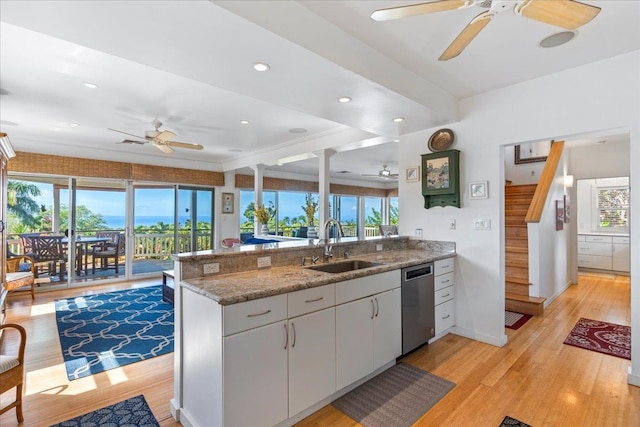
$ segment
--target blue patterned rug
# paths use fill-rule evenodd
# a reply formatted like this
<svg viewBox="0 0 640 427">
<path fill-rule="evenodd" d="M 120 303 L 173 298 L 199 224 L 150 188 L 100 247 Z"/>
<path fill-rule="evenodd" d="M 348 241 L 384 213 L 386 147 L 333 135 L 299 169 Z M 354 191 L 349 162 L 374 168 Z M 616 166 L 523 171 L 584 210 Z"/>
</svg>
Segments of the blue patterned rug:
<svg viewBox="0 0 640 427">
<path fill-rule="evenodd" d="M 152 413 L 142 394 L 140 395 L 115 404 L 77 417 L 51 426 L 52 427 L 120 427 L 130 427 L 134 426 L 143 427 L 160 427 Z"/>
<path fill-rule="evenodd" d="M 72 380 L 150 358 L 174 351 L 174 313 L 173 306 L 162 301 L 162 285 L 153 286 L 59 300 L 55 301 L 57 325 L 68 377 Z"/>
</svg>

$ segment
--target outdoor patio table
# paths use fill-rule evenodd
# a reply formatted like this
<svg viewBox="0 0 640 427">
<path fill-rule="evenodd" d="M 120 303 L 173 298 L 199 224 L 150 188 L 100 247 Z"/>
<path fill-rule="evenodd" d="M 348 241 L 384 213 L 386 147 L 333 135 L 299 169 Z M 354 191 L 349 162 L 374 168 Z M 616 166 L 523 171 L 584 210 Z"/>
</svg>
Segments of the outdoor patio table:
<svg viewBox="0 0 640 427">
<path fill-rule="evenodd" d="M 79 258 L 81 262 L 77 264 L 76 272 L 79 276 L 82 272 L 83 269 L 86 273 L 88 269 L 88 259 L 89 245 L 93 245 L 106 242 L 110 240 L 108 237 L 77 237 L 76 242 L 77 251 L 76 253 Z M 61 241 L 63 245 L 67 246 L 69 239 L 65 237 Z"/>
</svg>

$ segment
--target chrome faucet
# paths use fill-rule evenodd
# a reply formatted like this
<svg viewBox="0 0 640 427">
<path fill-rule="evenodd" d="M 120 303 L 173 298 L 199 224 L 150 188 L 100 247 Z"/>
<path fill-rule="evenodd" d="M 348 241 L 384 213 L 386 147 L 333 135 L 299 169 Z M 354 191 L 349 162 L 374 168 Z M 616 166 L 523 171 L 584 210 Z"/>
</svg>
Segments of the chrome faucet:
<svg viewBox="0 0 640 427">
<path fill-rule="evenodd" d="M 329 228 L 331 224 L 337 225 L 339 232 L 336 241 L 340 241 L 340 237 L 344 237 L 344 233 L 343 230 L 342 225 L 338 220 L 334 218 L 330 218 L 325 222 L 324 229 L 324 243 L 323 258 L 323 262 L 328 262 L 333 256 L 332 247 L 329 243 Z"/>
</svg>

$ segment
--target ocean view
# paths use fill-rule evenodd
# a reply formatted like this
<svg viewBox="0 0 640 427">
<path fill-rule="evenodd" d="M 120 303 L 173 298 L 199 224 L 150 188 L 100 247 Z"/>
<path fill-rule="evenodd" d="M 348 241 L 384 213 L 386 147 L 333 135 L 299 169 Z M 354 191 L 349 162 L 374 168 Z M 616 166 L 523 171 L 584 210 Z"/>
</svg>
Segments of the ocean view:
<svg viewBox="0 0 640 427">
<path fill-rule="evenodd" d="M 134 226 L 152 226 L 162 222 L 166 224 L 173 224 L 173 216 L 136 216 L 134 220 Z M 125 229 L 125 216 L 115 216 L 103 215 L 102 217 L 110 229 Z M 211 216 L 198 216 L 198 222 L 206 222 L 211 223 Z M 184 225 L 189 218 L 188 216 L 180 216 L 179 221 L 180 225 Z"/>
</svg>

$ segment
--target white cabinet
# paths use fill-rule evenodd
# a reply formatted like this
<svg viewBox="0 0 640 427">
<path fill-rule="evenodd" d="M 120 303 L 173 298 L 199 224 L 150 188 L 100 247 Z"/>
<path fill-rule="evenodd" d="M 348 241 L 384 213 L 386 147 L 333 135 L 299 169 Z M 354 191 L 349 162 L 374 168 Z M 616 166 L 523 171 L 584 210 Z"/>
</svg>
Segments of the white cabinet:
<svg viewBox="0 0 640 427">
<path fill-rule="evenodd" d="M 336 284 L 336 300 L 343 303 L 336 306 L 336 386 L 340 389 L 358 380 L 401 355 L 402 350 L 401 329 L 401 311 L 400 270 L 394 271 L 347 281 Z M 350 302 L 348 298 L 357 298 L 369 294 L 365 297 Z"/>
<path fill-rule="evenodd" d="M 593 235 L 579 235 L 577 248 L 578 250 L 578 267 L 625 272 L 630 272 L 630 265 L 629 238 L 625 236 Z"/>
<path fill-rule="evenodd" d="M 272 426 L 288 418 L 288 410 L 287 351 L 285 347 L 287 338 L 286 329 L 286 320 L 235 334 L 223 339 L 224 393 L 224 425 L 235 426 Z"/>
<path fill-rule="evenodd" d="M 612 266 L 613 270 L 617 271 L 626 272 L 630 272 L 630 248 L 628 243 L 613 243 Z"/>
<path fill-rule="evenodd" d="M 449 258 L 444 260 L 438 260 L 434 262 L 434 285 L 435 325 L 435 339 L 442 335 L 455 324 L 455 300 L 454 277 L 454 258 Z"/>
<path fill-rule="evenodd" d="M 288 325 L 289 338 L 288 347 L 289 391 L 289 417 L 293 416 L 334 393 L 336 389 L 335 334 L 335 308 L 331 307 L 326 309 L 308 314 L 289 320 Z"/>
</svg>

